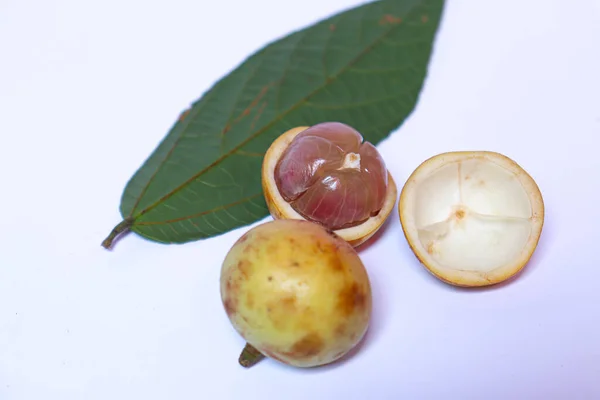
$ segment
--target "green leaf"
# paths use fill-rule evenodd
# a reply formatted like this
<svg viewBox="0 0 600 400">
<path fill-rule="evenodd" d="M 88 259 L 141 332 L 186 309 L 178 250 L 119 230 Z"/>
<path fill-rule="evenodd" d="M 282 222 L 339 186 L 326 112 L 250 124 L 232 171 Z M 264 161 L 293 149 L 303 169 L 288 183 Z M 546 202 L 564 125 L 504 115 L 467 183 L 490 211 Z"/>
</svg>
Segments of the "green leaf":
<svg viewBox="0 0 600 400">
<path fill-rule="evenodd" d="M 273 140 L 289 128 L 329 121 L 339 121 L 358 129 L 368 141 L 376 144 L 401 125 L 414 108 L 423 84 L 444 4 L 444 0 L 385 0 L 365 4 L 340 13 L 271 43 L 251 56 L 228 75 L 219 81 L 177 119 L 168 134 L 127 184 L 122 197 L 120 210 L 124 219 L 102 244 L 108 248 L 117 234 L 129 230 L 156 242 L 181 243 L 211 237 L 254 222 L 268 215 L 261 184 L 261 167 L 263 155 Z"/>
</svg>

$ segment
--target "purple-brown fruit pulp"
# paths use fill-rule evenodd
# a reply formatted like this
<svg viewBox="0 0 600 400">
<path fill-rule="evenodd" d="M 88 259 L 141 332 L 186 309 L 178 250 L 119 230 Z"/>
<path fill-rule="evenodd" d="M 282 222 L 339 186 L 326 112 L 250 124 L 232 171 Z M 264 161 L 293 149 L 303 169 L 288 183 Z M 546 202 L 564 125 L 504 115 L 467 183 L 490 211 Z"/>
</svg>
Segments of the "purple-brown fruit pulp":
<svg viewBox="0 0 600 400">
<path fill-rule="evenodd" d="M 349 126 L 338 122 L 327 122 L 310 127 L 296 136 L 284 152 L 275 169 L 275 182 L 282 197 L 304 218 L 320 223 L 330 229 L 339 229 L 357 225 L 380 212 L 384 202 L 387 186 L 387 172 L 385 164 L 375 147 L 370 142 L 364 142 L 361 134 Z"/>
</svg>

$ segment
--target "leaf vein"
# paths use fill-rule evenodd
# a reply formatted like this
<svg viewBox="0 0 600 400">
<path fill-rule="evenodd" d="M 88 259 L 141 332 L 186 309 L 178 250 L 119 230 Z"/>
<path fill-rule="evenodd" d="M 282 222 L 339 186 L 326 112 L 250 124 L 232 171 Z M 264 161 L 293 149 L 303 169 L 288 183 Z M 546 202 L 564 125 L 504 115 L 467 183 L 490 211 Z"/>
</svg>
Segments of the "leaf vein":
<svg viewBox="0 0 600 400">
<path fill-rule="evenodd" d="M 163 203 L 169 198 L 177 193 L 208 171 L 221 163 L 225 159 L 272 126 L 277 122 L 284 122 L 288 125 L 293 125 L 285 120 L 288 114 L 296 109 L 312 97 L 323 90 L 328 90 L 327 86 L 331 81 L 336 79 L 350 68 L 370 52 L 395 30 L 398 26 L 392 26 L 379 35 L 333 76 L 326 82 L 311 92 L 304 96 L 286 110 L 278 114 L 267 124 L 251 134 L 227 152 L 223 154 L 211 163 L 163 196 L 146 207 L 138 216 L 145 214 L 159 205 Z M 198 214 L 201 215 L 215 211 L 216 209 Z M 149 224 L 152 222 L 139 222 L 142 224 Z M 278 99 L 281 92 L 280 86 L 278 92 Z M 291 56 L 288 59 L 288 68 Z M 247 198 L 240 201 L 247 201 Z M 188 117 L 187 120 L 193 119 Z"/>
<path fill-rule="evenodd" d="M 144 221 L 136 222 L 135 225 L 140 226 L 144 226 L 169 224 L 180 221 L 188 219 L 203 217 L 209 214 L 236 206 L 247 202 L 251 203 L 251 199 L 262 196 L 262 193 L 257 193 L 234 202 L 224 205 L 219 206 L 212 209 L 185 216 L 170 219 L 161 221 Z"/>
</svg>

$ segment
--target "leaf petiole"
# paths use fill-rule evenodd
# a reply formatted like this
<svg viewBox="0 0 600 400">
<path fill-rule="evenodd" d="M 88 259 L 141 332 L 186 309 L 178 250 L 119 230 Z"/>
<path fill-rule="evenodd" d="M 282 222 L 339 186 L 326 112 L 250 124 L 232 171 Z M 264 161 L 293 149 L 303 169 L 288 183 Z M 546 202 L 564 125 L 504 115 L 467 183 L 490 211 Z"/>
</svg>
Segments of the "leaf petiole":
<svg viewBox="0 0 600 400">
<path fill-rule="evenodd" d="M 111 247 L 114 240 L 117 236 L 129 230 L 129 228 L 133 225 L 134 219 L 132 218 L 127 218 L 115 226 L 108 236 L 102 241 L 102 247 L 108 249 Z"/>
</svg>

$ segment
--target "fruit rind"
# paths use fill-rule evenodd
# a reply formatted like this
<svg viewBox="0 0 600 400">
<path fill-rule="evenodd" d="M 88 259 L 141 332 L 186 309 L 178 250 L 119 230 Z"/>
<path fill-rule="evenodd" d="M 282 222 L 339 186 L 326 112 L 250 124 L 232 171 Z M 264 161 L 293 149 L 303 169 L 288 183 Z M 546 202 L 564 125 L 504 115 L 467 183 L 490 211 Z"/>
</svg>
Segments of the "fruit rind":
<svg viewBox="0 0 600 400">
<path fill-rule="evenodd" d="M 274 179 L 275 173 L 275 168 L 279 159 L 296 136 L 303 131 L 309 128 L 309 126 L 299 126 L 291 129 L 285 132 L 276 139 L 271 145 L 265 154 L 262 169 L 262 185 L 264 195 L 268 209 L 272 217 L 276 219 L 291 219 L 306 220 L 288 203 L 287 203 L 279 193 Z M 390 172 L 388 170 L 388 183 L 386 197 L 384 203 L 380 212 L 363 223 L 352 227 L 335 230 L 334 232 L 352 246 L 357 247 L 364 243 L 373 236 L 387 220 L 396 203 L 398 193 L 397 186 Z"/>
<path fill-rule="evenodd" d="M 226 256 L 221 267 L 220 288 L 222 303 L 233 327 L 247 342 L 267 357 L 297 367 L 313 367 L 332 363 L 351 351 L 363 338 L 368 328 L 372 309 L 372 297 L 369 277 L 361 260 L 352 246 L 315 223 L 307 221 L 283 219 L 266 222 L 251 229 L 238 239 Z"/>
<path fill-rule="evenodd" d="M 535 180 L 516 162 L 503 154 L 491 151 L 456 151 L 437 154 L 422 162 L 412 173 L 407 180 L 401 191 L 398 203 L 398 212 L 404 236 L 414 254 L 423 266 L 431 273 L 442 281 L 455 286 L 469 287 L 494 285 L 509 279 L 520 273 L 530 260 L 538 245 L 544 224 L 545 208 L 541 192 Z M 518 257 L 490 271 L 461 270 L 459 266 L 452 268 L 442 266 L 432 257 L 419 239 L 413 213 L 414 209 L 414 195 L 419 183 L 434 171 L 450 163 L 466 161 L 476 159 L 495 164 L 513 173 L 527 194 L 532 208 L 532 215 L 529 219 L 531 228 L 530 234 Z"/>
</svg>

